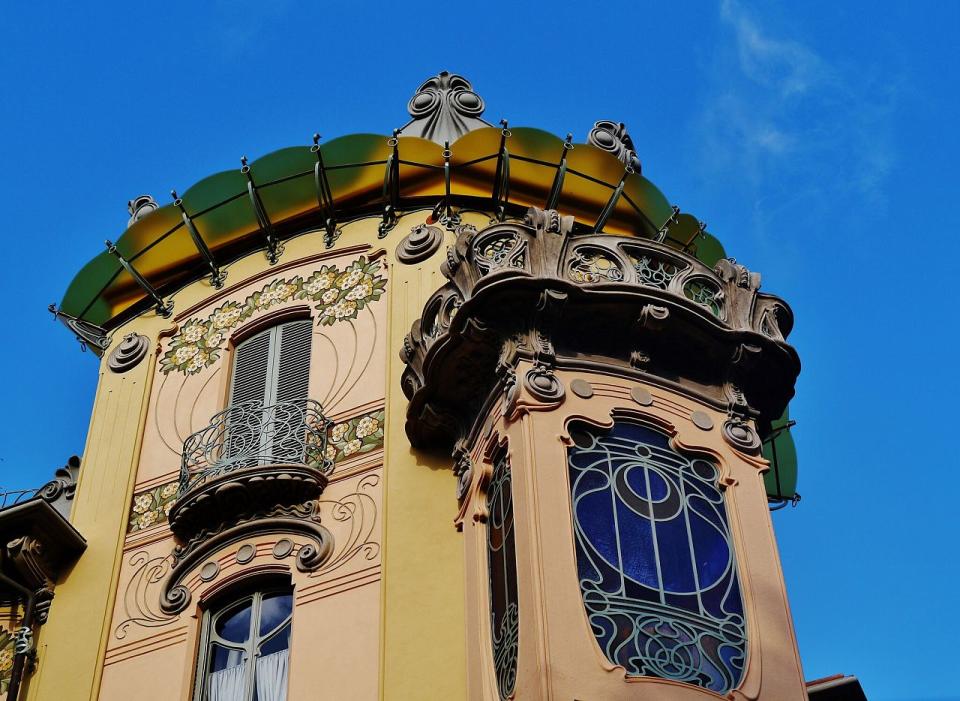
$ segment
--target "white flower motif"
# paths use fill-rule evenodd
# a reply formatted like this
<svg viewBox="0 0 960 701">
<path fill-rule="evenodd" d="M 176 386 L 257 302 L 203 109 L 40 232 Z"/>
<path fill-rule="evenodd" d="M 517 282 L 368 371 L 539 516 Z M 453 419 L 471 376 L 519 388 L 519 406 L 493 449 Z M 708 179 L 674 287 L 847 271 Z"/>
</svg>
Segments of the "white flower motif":
<svg viewBox="0 0 960 701">
<path fill-rule="evenodd" d="M 341 319 L 353 316 L 356 311 L 356 303 L 352 301 L 348 301 L 344 300 L 335 305 L 332 310 L 332 315 L 337 319 Z"/>
<path fill-rule="evenodd" d="M 152 498 L 151 494 L 147 493 L 139 495 L 135 498 L 133 511 L 136 513 L 142 513 L 148 510 L 152 502 Z"/>
<path fill-rule="evenodd" d="M 325 304 L 330 304 L 336 301 L 339 295 L 338 290 L 334 289 L 330 289 L 325 292 L 321 298 L 321 301 Z"/>
<path fill-rule="evenodd" d="M 196 323 L 185 326 L 182 334 L 185 341 L 189 343 L 195 343 L 201 339 L 206 331 L 205 324 Z"/>
<path fill-rule="evenodd" d="M 189 344 L 177 348 L 175 352 L 175 360 L 177 364 L 182 364 L 195 356 L 199 352 L 199 348 L 194 344 Z"/>
<path fill-rule="evenodd" d="M 359 440 L 355 439 L 347 443 L 343 450 L 344 456 L 348 456 L 353 454 L 360 450 L 361 444 Z"/>
<path fill-rule="evenodd" d="M 154 523 L 157 519 L 157 513 L 154 511 L 149 511 L 142 514 L 137 521 L 137 525 L 140 529 L 144 529 L 148 527 Z"/>
<path fill-rule="evenodd" d="M 363 281 L 352 289 L 346 296 L 346 300 L 358 300 L 365 299 L 371 295 L 373 290 L 372 282 L 367 281 Z"/>
<path fill-rule="evenodd" d="M 357 438 L 362 438 L 371 435 L 377 431 L 379 427 L 379 421 L 375 418 L 371 416 L 366 416 L 357 423 L 356 434 Z"/>
<path fill-rule="evenodd" d="M 363 275 L 362 270 L 352 270 L 341 282 L 339 287 L 343 290 L 347 290 L 356 285 L 361 279 Z"/>
<path fill-rule="evenodd" d="M 207 342 L 208 346 L 216 347 L 220 346 L 224 339 L 223 333 L 216 332 L 207 337 Z"/>
<path fill-rule="evenodd" d="M 341 441 L 349 429 L 349 425 L 346 423 L 342 423 L 334 426 L 331 430 L 330 436 L 333 441 L 337 442 Z"/>
<path fill-rule="evenodd" d="M 174 482 L 169 484 L 165 485 L 161 488 L 160 493 L 161 498 L 167 498 L 171 496 L 176 493 L 178 485 Z"/>
</svg>

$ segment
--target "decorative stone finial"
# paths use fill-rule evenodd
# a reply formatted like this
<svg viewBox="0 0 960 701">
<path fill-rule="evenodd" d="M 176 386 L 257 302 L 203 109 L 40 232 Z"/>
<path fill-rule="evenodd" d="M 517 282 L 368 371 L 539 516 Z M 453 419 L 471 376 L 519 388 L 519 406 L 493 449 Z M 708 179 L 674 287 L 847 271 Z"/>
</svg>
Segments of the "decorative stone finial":
<svg viewBox="0 0 960 701">
<path fill-rule="evenodd" d="M 141 219 L 155 211 L 160 207 L 151 195 L 140 195 L 129 201 L 127 206 L 129 214 L 131 215 L 127 226 L 128 228 Z"/>
<path fill-rule="evenodd" d="M 614 155 L 623 163 L 632 167 L 639 174 L 641 167 L 632 140 L 628 133 L 624 124 L 607 120 L 601 120 L 596 122 L 588 135 L 588 143 Z"/>
<path fill-rule="evenodd" d="M 473 90 L 471 82 L 461 76 L 444 71 L 420 85 L 416 93 L 408 103 L 408 111 L 413 119 L 398 131 L 405 136 L 415 136 L 431 140 L 437 143 L 454 142 L 461 136 L 475 129 L 493 126 L 479 117 L 485 109 L 484 100 Z"/>
</svg>

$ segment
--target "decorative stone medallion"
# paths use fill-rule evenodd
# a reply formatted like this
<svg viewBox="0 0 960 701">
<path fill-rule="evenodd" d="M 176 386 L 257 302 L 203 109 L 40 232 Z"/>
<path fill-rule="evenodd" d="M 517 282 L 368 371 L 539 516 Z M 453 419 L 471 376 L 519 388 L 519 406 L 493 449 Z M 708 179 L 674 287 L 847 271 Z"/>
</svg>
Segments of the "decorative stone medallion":
<svg viewBox="0 0 960 701">
<path fill-rule="evenodd" d="M 711 430 L 714 426 L 714 423 L 711 417 L 705 412 L 697 410 L 691 413 L 691 419 L 696 426 L 702 430 L 707 431 Z"/>
<path fill-rule="evenodd" d="M 107 364 L 110 370 L 115 373 L 124 373 L 137 365 L 146 356 L 149 349 L 149 340 L 145 336 L 135 333 L 131 333 L 124 336 L 120 344 L 110 353 Z"/>
<path fill-rule="evenodd" d="M 411 231 L 397 246 L 396 255 L 399 261 L 406 264 L 413 264 L 429 258 L 437 251 L 443 240 L 443 231 L 438 227 L 422 224 L 414 227 Z"/>
<path fill-rule="evenodd" d="M 591 398 L 594 393 L 593 389 L 590 383 L 582 378 L 576 378 L 570 384 L 570 388 L 573 394 L 579 397 L 586 399 Z"/>
</svg>

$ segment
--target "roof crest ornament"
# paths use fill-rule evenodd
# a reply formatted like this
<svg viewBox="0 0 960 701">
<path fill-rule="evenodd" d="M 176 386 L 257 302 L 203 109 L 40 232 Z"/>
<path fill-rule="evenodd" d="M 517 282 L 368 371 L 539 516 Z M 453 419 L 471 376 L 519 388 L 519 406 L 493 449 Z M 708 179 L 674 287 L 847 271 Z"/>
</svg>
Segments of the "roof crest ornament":
<svg viewBox="0 0 960 701">
<path fill-rule="evenodd" d="M 443 71 L 419 85 L 415 94 L 408 103 L 407 108 L 413 119 L 397 131 L 405 136 L 413 136 L 428 139 L 442 145 L 446 142 L 454 142 L 460 137 L 473 130 L 493 125 L 480 118 L 485 108 L 484 100 L 474 91 L 470 81 L 459 75 Z"/>
<path fill-rule="evenodd" d="M 588 143 L 615 156 L 623 163 L 632 167 L 636 173 L 641 173 L 641 165 L 631 138 L 628 134 L 624 123 L 607 120 L 596 121 L 588 136 Z"/>
</svg>

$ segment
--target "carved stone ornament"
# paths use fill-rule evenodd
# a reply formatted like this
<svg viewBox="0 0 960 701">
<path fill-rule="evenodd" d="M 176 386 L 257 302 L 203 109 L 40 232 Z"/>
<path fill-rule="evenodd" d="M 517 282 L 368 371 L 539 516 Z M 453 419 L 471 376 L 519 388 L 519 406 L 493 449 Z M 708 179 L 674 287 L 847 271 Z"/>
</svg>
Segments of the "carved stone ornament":
<svg viewBox="0 0 960 701">
<path fill-rule="evenodd" d="M 276 507 L 263 512 L 253 513 L 219 529 L 203 533 L 202 539 L 191 543 L 189 548 L 175 548 L 172 568 L 162 587 L 160 598 L 160 610 L 167 616 L 179 613 L 189 605 L 192 595 L 183 582 L 188 573 L 211 555 L 232 543 L 257 535 L 273 533 L 295 534 L 307 537 L 309 542 L 300 546 L 296 559 L 296 568 L 303 573 L 317 570 L 333 553 L 333 536 L 320 522 L 315 502 L 290 507 Z"/>
<path fill-rule="evenodd" d="M 472 480 L 473 464 L 465 445 L 462 441 L 458 441 L 453 453 L 454 463 L 453 470 L 457 480 L 456 494 L 458 501 L 462 501 L 466 495 L 467 491 Z"/>
<path fill-rule="evenodd" d="M 409 401 L 406 430 L 413 445 L 452 446 L 455 441 L 473 434 L 481 414 L 503 395 L 500 410 L 511 416 L 519 385 L 541 402 L 558 401 L 564 388 L 554 385 L 554 369 L 635 374 L 696 396 L 717 411 L 726 411 L 729 401 L 723 387 L 733 382 L 742 392 L 746 415 L 762 423 L 779 417 L 792 395 L 800 366 L 796 351 L 784 340 L 792 325 L 792 315 L 784 300 L 758 291 L 759 277 L 727 259 L 712 269 L 697 259 L 666 244 L 634 237 L 574 232 L 570 219 L 555 211 L 530 209 L 523 221 L 507 220 L 482 228 L 462 227 L 440 267 L 448 281 L 424 303 L 423 313 L 404 340 L 401 357 L 406 366 L 400 383 Z M 521 378 L 515 369 L 521 359 L 536 368 Z"/>
<path fill-rule="evenodd" d="M 107 363 L 110 370 L 115 373 L 124 373 L 137 365 L 148 354 L 150 343 L 146 336 L 135 333 L 131 333 L 124 336 L 120 344 L 110 353 Z"/>
<path fill-rule="evenodd" d="M 724 422 L 722 429 L 722 434 L 726 442 L 738 450 L 750 454 L 754 454 L 758 453 L 761 447 L 761 442 L 757 434 L 749 424 L 742 417 L 734 415 Z"/>
<path fill-rule="evenodd" d="M 422 224 L 413 228 L 409 234 L 401 240 L 396 250 L 397 259 L 401 262 L 407 264 L 413 264 L 429 258 L 438 250 L 443 240 L 443 231 L 438 227 Z"/>
<path fill-rule="evenodd" d="M 596 122 L 588 135 L 588 143 L 614 155 L 625 165 L 632 167 L 635 172 L 640 173 L 641 168 L 632 139 L 629 135 L 624 124 L 608 120 L 601 120 Z"/>
<path fill-rule="evenodd" d="M 444 71 L 422 83 L 408 103 L 408 111 L 413 119 L 398 131 L 405 136 L 415 136 L 431 140 L 442 145 L 446 142 L 451 143 L 455 141 L 461 136 L 475 129 L 493 126 L 479 117 L 485 109 L 484 100 L 473 90 L 472 83 L 462 76 Z"/>
<path fill-rule="evenodd" d="M 524 387 L 536 398 L 545 402 L 557 402 L 563 399 L 565 392 L 563 385 L 549 369 L 541 366 L 536 366 L 528 371 L 524 377 Z"/>
<path fill-rule="evenodd" d="M 127 208 L 130 215 L 127 227 L 129 227 L 160 208 L 155 199 L 150 195 L 145 194 L 136 197 L 128 202 Z"/>
<path fill-rule="evenodd" d="M 312 571 L 319 567 L 332 551 L 332 535 L 319 522 L 315 499 L 321 495 L 328 479 L 316 469 L 303 465 L 275 465 L 239 469 L 219 475 L 188 490 L 178 499 L 170 513 L 170 527 L 177 539 L 170 576 L 165 582 L 161 599 L 161 608 L 167 616 L 182 611 L 190 602 L 190 591 L 181 583 L 186 574 L 218 550 L 229 544 L 255 534 L 272 533 L 292 533 L 307 536 L 311 541 L 300 547 L 297 557 L 297 567 L 302 571 Z M 239 551 L 236 558 L 241 562 Z"/>
</svg>

